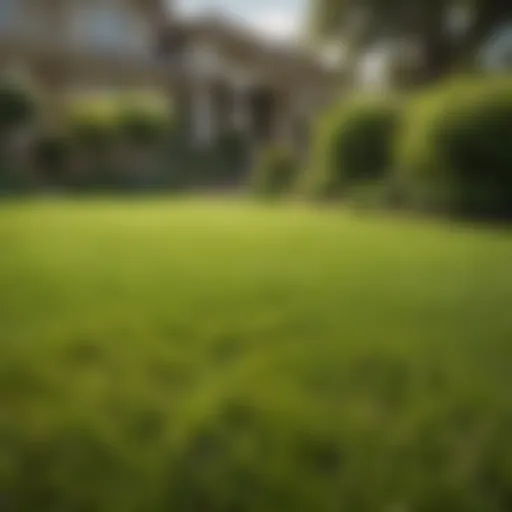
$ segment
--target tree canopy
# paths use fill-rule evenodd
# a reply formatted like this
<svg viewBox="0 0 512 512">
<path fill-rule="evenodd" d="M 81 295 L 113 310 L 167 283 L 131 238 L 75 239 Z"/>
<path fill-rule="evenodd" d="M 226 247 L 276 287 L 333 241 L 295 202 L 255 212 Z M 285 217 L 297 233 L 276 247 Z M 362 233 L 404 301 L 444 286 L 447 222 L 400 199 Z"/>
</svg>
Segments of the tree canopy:
<svg viewBox="0 0 512 512">
<path fill-rule="evenodd" d="M 512 18 L 512 2 L 508 0 L 312 0 L 312 26 L 316 35 L 323 39 L 339 39 L 352 49 L 363 50 L 369 46 L 383 40 L 398 40 L 417 44 L 422 52 L 426 78 L 437 78 L 453 66 L 468 59 L 493 29 L 506 20 Z M 466 22 L 460 31 L 450 30 L 450 21 Z"/>
</svg>

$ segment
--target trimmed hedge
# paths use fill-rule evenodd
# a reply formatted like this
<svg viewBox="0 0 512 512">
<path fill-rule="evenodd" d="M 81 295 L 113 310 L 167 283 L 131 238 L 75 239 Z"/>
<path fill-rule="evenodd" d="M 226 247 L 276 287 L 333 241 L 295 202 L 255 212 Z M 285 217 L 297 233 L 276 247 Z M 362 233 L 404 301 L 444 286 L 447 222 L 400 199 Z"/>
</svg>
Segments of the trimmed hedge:
<svg viewBox="0 0 512 512">
<path fill-rule="evenodd" d="M 317 128 L 313 149 L 312 172 L 305 187 L 323 197 L 339 197 L 345 195 L 352 185 L 383 179 L 392 164 L 394 140 L 401 113 L 400 104 L 393 99 L 385 98 L 361 98 L 344 102 L 321 118 Z"/>
<path fill-rule="evenodd" d="M 401 185 L 409 202 L 419 208 L 471 215 L 500 216 L 512 214 L 512 77 L 496 79 L 475 79 L 455 82 L 442 86 L 419 97 L 408 110 L 399 143 L 397 159 L 397 180 Z"/>
</svg>

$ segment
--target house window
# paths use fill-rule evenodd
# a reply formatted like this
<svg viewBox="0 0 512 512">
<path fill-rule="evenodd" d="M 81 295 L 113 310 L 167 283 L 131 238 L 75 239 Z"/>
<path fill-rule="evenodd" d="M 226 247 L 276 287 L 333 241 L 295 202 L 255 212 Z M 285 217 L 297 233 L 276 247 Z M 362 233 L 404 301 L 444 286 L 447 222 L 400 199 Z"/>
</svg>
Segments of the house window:
<svg viewBox="0 0 512 512">
<path fill-rule="evenodd" d="M 122 4 L 109 4 L 91 3 L 83 5 L 76 13 L 75 20 L 77 37 L 80 43 L 88 47 L 103 51 L 125 53 L 141 52 L 147 49 L 147 30 L 143 19 L 138 19 L 135 13 L 127 5 L 124 9 Z"/>
<path fill-rule="evenodd" d="M 94 46 L 105 49 L 121 49 L 129 36 L 123 17 L 123 13 L 111 7 L 91 7 L 88 12 L 87 21 L 87 29 L 89 40 Z"/>
<path fill-rule="evenodd" d="M 130 31 L 126 24 L 126 16 L 122 9 L 115 8 L 115 5 L 106 5 L 99 3 L 83 3 L 75 13 L 74 17 L 75 29 L 75 36 L 82 45 L 100 50 L 113 51 L 123 50 L 127 40 L 130 38 Z"/>
</svg>

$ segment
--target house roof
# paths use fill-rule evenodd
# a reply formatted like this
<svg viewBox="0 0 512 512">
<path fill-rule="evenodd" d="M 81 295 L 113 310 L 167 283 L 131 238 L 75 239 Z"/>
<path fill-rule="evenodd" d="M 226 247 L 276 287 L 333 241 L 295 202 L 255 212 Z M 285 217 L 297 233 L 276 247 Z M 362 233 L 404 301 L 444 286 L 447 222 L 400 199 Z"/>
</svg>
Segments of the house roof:
<svg viewBox="0 0 512 512">
<path fill-rule="evenodd" d="M 212 45 L 224 56 L 249 68 L 255 68 L 274 78 L 278 81 L 295 81 L 321 83 L 329 83 L 338 82 L 341 77 L 341 71 L 327 67 L 319 57 L 306 49 L 297 45 L 272 43 L 248 29 L 219 17 L 210 15 L 193 21 L 175 21 L 168 24 L 163 35 L 164 39 L 176 47 L 182 49 L 199 42 Z"/>
</svg>

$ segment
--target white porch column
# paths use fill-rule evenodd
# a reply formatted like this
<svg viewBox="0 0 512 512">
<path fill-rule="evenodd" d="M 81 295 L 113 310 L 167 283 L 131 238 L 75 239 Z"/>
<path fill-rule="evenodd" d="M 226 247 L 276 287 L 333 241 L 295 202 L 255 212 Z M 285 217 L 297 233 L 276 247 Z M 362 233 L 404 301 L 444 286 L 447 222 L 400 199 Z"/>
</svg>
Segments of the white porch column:
<svg viewBox="0 0 512 512">
<path fill-rule="evenodd" d="M 208 82 L 199 80 L 195 83 L 192 98 L 192 103 L 191 107 L 192 113 L 192 135 L 194 143 L 200 147 L 206 147 L 212 144 L 215 137 L 214 116 L 212 92 L 209 86 Z"/>
<path fill-rule="evenodd" d="M 207 147 L 213 144 L 217 135 L 218 126 L 216 122 L 215 101 L 212 85 L 217 78 L 222 69 L 222 64 L 218 51 L 212 43 L 207 41 L 199 41 L 188 50 L 187 56 L 190 68 L 191 75 L 193 78 L 191 99 L 192 123 L 192 137 L 195 144 L 199 147 Z"/>
</svg>

